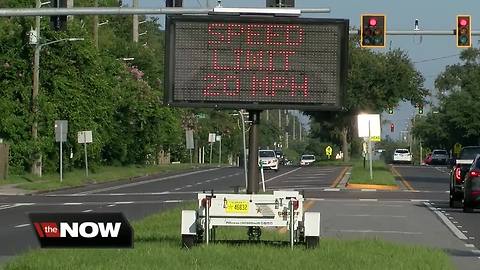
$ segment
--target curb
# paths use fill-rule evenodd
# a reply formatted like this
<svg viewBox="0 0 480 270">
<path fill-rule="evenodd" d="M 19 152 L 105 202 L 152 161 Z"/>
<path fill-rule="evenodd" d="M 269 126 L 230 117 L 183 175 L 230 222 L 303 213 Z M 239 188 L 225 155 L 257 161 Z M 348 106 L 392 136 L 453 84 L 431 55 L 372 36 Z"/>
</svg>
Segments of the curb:
<svg viewBox="0 0 480 270">
<path fill-rule="evenodd" d="M 347 189 L 367 189 L 386 190 L 399 190 L 399 187 L 397 186 L 378 185 L 370 184 L 353 184 L 347 183 L 346 186 Z"/>
<path fill-rule="evenodd" d="M 341 181 L 334 186 L 332 185 L 333 188 L 339 187 L 343 188 L 347 188 L 346 187 L 351 176 L 351 173 L 352 167 L 346 167 L 346 169 L 342 172 L 341 177 L 342 177 Z"/>
</svg>

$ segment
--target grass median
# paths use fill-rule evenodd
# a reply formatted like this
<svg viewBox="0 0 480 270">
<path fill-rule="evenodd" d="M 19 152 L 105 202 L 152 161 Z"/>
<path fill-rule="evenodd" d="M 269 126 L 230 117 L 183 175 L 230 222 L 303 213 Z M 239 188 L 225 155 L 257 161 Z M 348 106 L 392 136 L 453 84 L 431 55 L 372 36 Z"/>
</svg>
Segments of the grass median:
<svg viewBox="0 0 480 270">
<path fill-rule="evenodd" d="M 62 181 L 61 183 L 59 174 L 47 174 L 40 178 L 29 174 L 23 175 L 12 175 L 5 181 L 0 180 L 0 184 L 16 184 L 16 187 L 21 189 L 43 191 L 54 190 L 62 188 L 82 186 L 84 185 L 112 181 L 122 179 L 128 179 L 134 177 L 146 176 L 154 174 L 187 170 L 207 166 L 202 166 L 198 164 L 165 164 L 167 165 L 145 166 L 129 166 L 119 167 L 111 166 L 97 167 L 94 172 L 90 172 L 88 177 L 85 176 L 85 170 L 76 169 L 71 171 L 64 172 Z"/>
<path fill-rule="evenodd" d="M 369 162 L 367 160 L 365 163 L 365 169 L 364 166 L 363 160 L 355 160 L 352 164 L 351 177 L 348 184 L 354 184 L 377 185 L 396 186 L 395 177 L 387 166 L 388 166 L 385 162 L 380 160 L 376 161 L 373 161 L 372 171 L 373 173 L 373 179 L 370 178 Z"/>
<path fill-rule="evenodd" d="M 375 269 L 383 270 L 410 269 L 428 269 L 445 270 L 454 269 L 448 256 L 441 250 L 416 246 L 399 245 L 379 240 L 351 240 L 321 239 L 319 247 L 310 251 L 301 246 L 296 246 L 293 251 L 289 248 L 287 240 L 289 234 L 280 234 L 275 231 L 263 230 L 262 239 L 273 240 L 256 243 L 241 243 L 230 241 L 221 241 L 207 246 L 202 244 L 189 250 L 180 248 L 180 235 L 181 209 L 177 208 L 159 214 L 153 215 L 133 224 L 135 232 L 135 247 L 131 249 L 66 249 L 34 250 L 20 256 L 5 264 L 3 268 L 7 270 L 26 269 L 73 269 L 77 270 L 88 269 L 210 269 L 333 269 L 337 270 L 348 269 L 370 270 Z M 246 228 L 224 228 L 217 232 L 217 239 L 246 239 Z M 193 209 L 194 205 L 190 204 L 183 209 Z M 285 245 L 272 241 L 284 240 Z"/>
</svg>

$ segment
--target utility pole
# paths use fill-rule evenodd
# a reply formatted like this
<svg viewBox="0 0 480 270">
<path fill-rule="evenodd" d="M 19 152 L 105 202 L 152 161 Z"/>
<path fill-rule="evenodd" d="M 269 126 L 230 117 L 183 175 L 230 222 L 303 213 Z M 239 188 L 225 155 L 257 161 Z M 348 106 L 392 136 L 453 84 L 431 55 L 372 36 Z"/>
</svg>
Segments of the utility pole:
<svg viewBox="0 0 480 270">
<path fill-rule="evenodd" d="M 299 121 L 299 139 L 301 142 L 302 138 L 302 125 Z"/>
<path fill-rule="evenodd" d="M 99 16 L 97 15 L 95 15 L 94 18 L 93 32 L 94 36 L 95 47 L 98 49 L 99 45 L 98 35 L 99 21 Z M 98 0 L 95 0 L 94 6 L 97 7 L 98 7 Z"/>
<path fill-rule="evenodd" d="M 133 15 L 133 42 L 138 43 L 139 38 L 139 34 L 138 30 L 139 26 L 138 15 L 134 14 L 136 15 Z M 139 4 L 139 0 L 133 0 L 133 8 L 138 8 Z"/>
<path fill-rule="evenodd" d="M 266 110 L 266 121 L 269 121 L 269 110 Z"/>
<path fill-rule="evenodd" d="M 278 110 L 278 120 L 279 130 L 281 130 L 281 110 Z"/>
<path fill-rule="evenodd" d="M 38 143 L 38 117 L 37 98 L 39 90 L 39 72 L 40 50 L 41 47 L 40 42 L 40 16 L 35 16 L 35 22 L 37 43 L 35 45 L 33 75 L 32 103 L 33 120 L 32 129 L 32 136 L 34 143 Z M 31 172 L 33 175 L 41 177 L 42 175 L 42 157 L 41 153 L 34 153 L 34 158 L 33 163 L 31 168 Z M 41 0 L 36 0 L 36 8 L 41 9 Z"/>
<path fill-rule="evenodd" d="M 288 136 L 289 137 L 288 131 L 286 132 L 285 133 L 286 143 L 285 144 L 285 148 L 286 148 L 290 147 L 288 146 L 289 140 Z"/>
<path fill-rule="evenodd" d="M 292 120 L 293 126 L 293 134 L 292 139 L 295 140 L 296 138 L 296 132 L 295 121 L 296 117 L 291 117 L 294 119 Z"/>
</svg>

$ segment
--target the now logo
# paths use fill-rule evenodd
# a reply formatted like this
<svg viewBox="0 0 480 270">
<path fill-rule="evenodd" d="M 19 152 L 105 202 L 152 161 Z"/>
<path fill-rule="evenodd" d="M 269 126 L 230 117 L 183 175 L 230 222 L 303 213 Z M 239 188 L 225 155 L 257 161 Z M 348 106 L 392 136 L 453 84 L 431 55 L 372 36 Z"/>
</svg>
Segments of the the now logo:
<svg viewBox="0 0 480 270">
<path fill-rule="evenodd" d="M 133 247 L 133 231 L 129 223 L 124 217 L 122 213 L 32 213 L 29 215 L 38 238 L 42 247 L 92 247 L 96 248 L 101 247 Z"/>
</svg>

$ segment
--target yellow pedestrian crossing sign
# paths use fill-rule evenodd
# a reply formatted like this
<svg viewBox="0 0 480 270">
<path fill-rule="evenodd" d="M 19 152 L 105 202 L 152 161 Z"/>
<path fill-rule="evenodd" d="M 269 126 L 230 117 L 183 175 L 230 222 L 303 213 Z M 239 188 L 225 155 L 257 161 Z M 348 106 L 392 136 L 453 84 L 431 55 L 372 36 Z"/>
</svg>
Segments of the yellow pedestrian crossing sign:
<svg viewBox="0 0 480 270">
<path fill-rule="evenodd" d="M 456 156 L 458 156 L 460 153 L 462 146 L 460 143 L 456 143 L 454 146 L 454 151 L 453 151 Z"/>
<path fill-rule="evenodd" d="M 327 146 L 325 150 L 326 155 L 326 157 L 327 155 L 330 160 L 330 156 L 332 155 L 332 148 L 331 146 Z"/>
<path fill-rule="evenodd" d="M 379 136 L 372 136 L 371 139 L 372 142 L 380 142 L 381 141 L 381 137 Z"/>
</svg>

